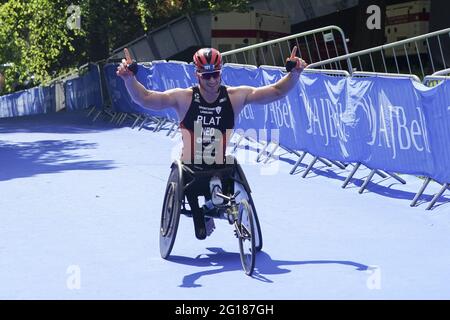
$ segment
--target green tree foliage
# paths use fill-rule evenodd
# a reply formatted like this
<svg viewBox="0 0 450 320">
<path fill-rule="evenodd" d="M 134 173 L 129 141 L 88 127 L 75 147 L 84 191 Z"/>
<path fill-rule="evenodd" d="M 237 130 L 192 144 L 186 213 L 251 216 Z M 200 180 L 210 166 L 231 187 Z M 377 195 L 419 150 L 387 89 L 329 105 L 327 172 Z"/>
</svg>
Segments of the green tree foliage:
<svg viewBox="0 0 450 320">
<path fill-rule="evenodd" d="M 12 83 L 19 82 L 23 82 L 33 76 L 37 82 L 47 80 L 50 76 L 50 72 L 54 63 L 61 55 L 64 50 L 74 51 L 74 47 L 70 44 L 73 37 L 63 28 L 57 27 L 65 24 L 66 19 L 65 14 L 66 7 L 62 3 L 66 1 L 32 0 L 25 1 L 21 0 L 11 0 L 0 5 L 0 64 L 8 63 L 12 65 L 5 70 L 6 84 L 6 90 L 11 90 Z"/>
<path fill-rule="evenodd" d="M 180 15 L 206 10 L 215 12 L 236 10 L 241 11 L 246 10 L 249 0 L 225 0 L 217 1 L 195 0 L 33 0 L 0 0 L 0 73 L 4 73 L 6 80 L 6 92 L 14 92 L 14 84 L 22 83 L 33 77 L 35 84 L 39 84 L 82 64 L 101 60 L 107 58 L 112 50 L 123 45 L 168 21 Z M 80 7 L 81 29 L 72 29 L 67 26 L 67 20 L 72 13 L 67 11 L 70 5 L 75 5 Z M 5 63 L 10 67 L 1 67 Z"/>
</svg>

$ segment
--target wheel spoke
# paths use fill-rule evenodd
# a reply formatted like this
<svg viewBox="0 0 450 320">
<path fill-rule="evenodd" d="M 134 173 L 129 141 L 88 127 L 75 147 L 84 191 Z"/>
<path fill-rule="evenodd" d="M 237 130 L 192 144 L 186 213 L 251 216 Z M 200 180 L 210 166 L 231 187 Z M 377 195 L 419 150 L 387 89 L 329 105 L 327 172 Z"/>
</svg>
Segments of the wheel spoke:
<svg viewBox="0 0 450 320">
<path fill-rule="evenodd" d="M 241 225 L 241 234 L 243 239 L 246 240 L 250 240 L 251 236 L 252 236 L 250 230 L 249 231 L 245 225 Z"/>
</svg>

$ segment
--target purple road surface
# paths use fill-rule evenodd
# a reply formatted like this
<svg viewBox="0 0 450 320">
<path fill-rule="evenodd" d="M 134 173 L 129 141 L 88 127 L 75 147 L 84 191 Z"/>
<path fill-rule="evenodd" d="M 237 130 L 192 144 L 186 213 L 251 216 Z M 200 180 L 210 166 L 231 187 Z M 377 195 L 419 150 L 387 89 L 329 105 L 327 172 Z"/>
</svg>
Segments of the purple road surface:
<svg viewBox="0 0 450 320">
<path fill-rule="evenodd" d="M 369 169 L 357 171 L 356 179 L 344 190 L 340 187 L 351 168 L 343 170 L 318 164 L 305 179 L 300 176 L 311 158 L 307 158 L 293 176 L 288 174 L 297 158 L 284 152 L 279 153 L 280 161 L 273 161 L 268 165 L 257 164 L 254 146 L 242 146 L 237 152 L 252 188 L 264 239 L 264 250 L 257 255 L 255 277 L 247 277 L 241 269 L 238 246 L 232 227 L 225 221 L 217 221 L 214 233 L 204 241 L 195 239 L 192 220 L 182 215 L 176 241 L 170 260 L 161 260 L 159 252 L 159 227 L 162 202 L 172 156 L 179 140 L 166 137 L 166 130 L 156 133 L 124 127 L 120 128 L 100 120 L 94 123 L 83 114 L 58 113 L 50 115 L 0 119 L 0 299 L 446 299 L 450 299 L 450 214 L 449 191 L 443 195 L 433 210 L 425 211 L 426 203 L 441 186 L 432 182 L 416 208 L 408 206 L 423 180 L 406 175 L 407 185 L 402 185 L 395 180 L 376 177 L 363 194 L 357 192 Z"/>
</svg>

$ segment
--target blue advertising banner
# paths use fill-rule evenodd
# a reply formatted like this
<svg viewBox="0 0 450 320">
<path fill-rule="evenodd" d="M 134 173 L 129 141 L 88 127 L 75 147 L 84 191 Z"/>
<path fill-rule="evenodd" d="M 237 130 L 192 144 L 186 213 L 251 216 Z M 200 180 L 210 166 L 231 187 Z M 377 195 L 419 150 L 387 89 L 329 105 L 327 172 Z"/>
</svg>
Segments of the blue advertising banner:
<svg viewBox="0 0 450 320">
<path fill-rule="evenodd" d="M 266 138 L 279 141 L 282 145 L 295 150 L 303 150 L 315 155 L 334 160 L 349 162 L 360 162 L 369 167 L 395 172 L 428 176 L 442 182 L 450 182 L 450 94 L 449 81 L 445 81 L 435 87 L 430 88 L 406 78 L 396 78 L 380 76 L 354 78 L 305 72 L 301 75 L 299 83 L 285 97 L 267 104 L 248 104 L 236 118 L 236 129 L 255 132 L 262 129 L 268 131 Z M 140 66 L 138 80 L 148 88 L 159 91 L 175 88 L 186 88 L 197 83 L 192 65 L 176 63 L 155 63 L 147 68 Z M 223 84 L 231 86 L 239 86 L 244 85 L 258 87 L 275 83 L 286 74 L 279 69 L 267 67 L 259 68 L 237 65 L 226 65 L 223 69 L 222 76 Z M 105 67 L 110 77 L 108 82 L 112 88 L 116 103 L 115 108 L 129 112 L 140 107 L 133 104 L 130 99 L 122 80 L 115 75 L 115 66 Z M 169 109 L 154 111 L 145 108 L 145 112 L 176 118 L 175 112 Z M 277 131 L 277 137 L 270 135 L 271 131 Z"/>
<path fill-rule="evenodd" d="M 300 97 L 298 106 L 300 114 L 297 119 L 298 123 L 296 127 L 297 135 L 301 137 L 301 141 L 297 144 L 297 149 L 306 151 L 315 155 L 337 160 L 343 160 L 350 155 L 346 147 L 345 120 L 340 117 L 346 105 L 345 101 L 346 97 L 346 79 L 339 76 L 330 76 L 322 74 L 317 74 L 305 73 L 301 75 L 299 84 L 300 90 L 299 95 Z M 351 118 L 346 120 L 351 122 Z"/>
<path fill-rule="evenodd" d="M 423 125 L 426 129 L 426 138 L 427 144 L 423 146 L 418 146 L 423 148 L 425 152 L 430 153 L 432 164 L 428 165 L 433 169 L 429 176 L 442 183 L 450 182 L 450 80 L 445 80 L 435 87 L 429 88 L 420 85 L 416 85 L 417 89 L 415 92 L 420 98 L 422 103 L 423 121 Z"/>
<path fill-rule="evenodd" d="M 64 86 L 66 108 L 71 111 L 89 108 L 90 106 L 94 106 L 100 109 L 103 105 L 99 70 L 97 65 L 90 65 L 88 72 L 76 78 L 65 81 Z"/>
<path fill-rule="evenodd" d="M 369 167 L 393 172 L 428 176 L 440 182 L 450 182 L 450 81 L 446 80 L 431 88 L 406 78 L 396 78 L 384 76 L 360 77 L 346 77 L 304 72 L 300 77 L 300 81 L 285 97 L 267 104 L 247 104 L 236 118 L 236 128 L 261 138 L 260 130 L 266 132 L 264 138 L 279 141 L 282 145 L 295 150 L 302 150 L 321 157 L 348 162 L 360 162 Z M 194 65 L 175 62 L 155 62 L 149 65 L 139 65 L 138 80 L 148 89 L 163 91 L 175 88 L 187 88 L 197 84 Z M 55 85 L 47 87 L 37 87 L 0 97 L 0 117 L 9 117 L 52 112 L 56 111 Z M 91 68 L 88 73 L 78 78 L 67 81 L 65 85 L 66 105 L 69 110 L 83 109 L 91 105 L 101 106 L 100 78 L 97 68 Z M 142 113 L 179 120 L 175 110 L 168 108 L 155 111 L 133 103 L 121 78 L 116 75 L 117 65 L 109 64 L 104 67 L 106 83 L 113 107 L 116 111 Z M 223 67 L 222 80 L 225 85 L 261 87 L 275 83 L 286 74 L 277 68 L 264 67 L 260 68 L 238 65 L 227 65 Z"/>
<path fill-rule="evenodd" d="M 29 115 L 56 112 L 55 89 L 54 85 L 46 87 L 41 86 L 13 93 L 8 95 L 0 96 L 0 117 L 11 117 Z"/>
</svg>

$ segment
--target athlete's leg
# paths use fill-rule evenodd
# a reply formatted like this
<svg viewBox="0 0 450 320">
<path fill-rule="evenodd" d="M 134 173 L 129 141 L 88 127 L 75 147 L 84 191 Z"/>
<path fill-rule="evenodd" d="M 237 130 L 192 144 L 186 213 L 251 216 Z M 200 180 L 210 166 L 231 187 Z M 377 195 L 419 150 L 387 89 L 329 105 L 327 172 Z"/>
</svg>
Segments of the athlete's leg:
<svg viewBox="0 0 450 320">
<path fill-rule="evenodd" d="M 203 210 L 199 207 L 198 203 L 198 199 L 197 195 L 192 194 L 188 194 L 187 198 L 193 217 L 195 234 L 198 239 L 202 240 L 206 238 L 206 232 L 205 219 L 203 214 Z"/>
<path fill-rule="evenodd" d="M 203 178 L 196 178 L 194 182 L 187 188 L 185 193 L 192 213 L 194 225 L 195 233 L 196 237 L 201 240 L 205 239 L 207 235 L 205 220 L 203 209 L 199 207 L 198 198 L 201 195 L 206 197 L 208 195 L 209 187 L 207 181 Z M 188 177 L 186 183 L 187 184 L 192 181 L 193 177 Z M 194 167 L 188 166 L 192 169 Z"/>
</svg>

